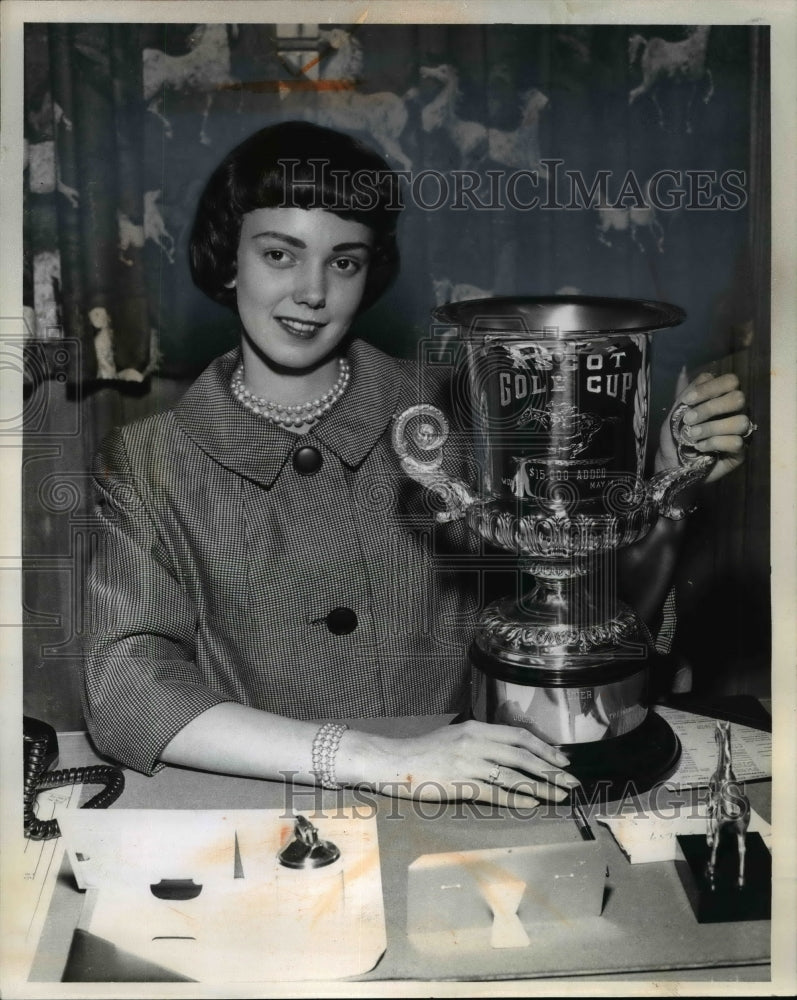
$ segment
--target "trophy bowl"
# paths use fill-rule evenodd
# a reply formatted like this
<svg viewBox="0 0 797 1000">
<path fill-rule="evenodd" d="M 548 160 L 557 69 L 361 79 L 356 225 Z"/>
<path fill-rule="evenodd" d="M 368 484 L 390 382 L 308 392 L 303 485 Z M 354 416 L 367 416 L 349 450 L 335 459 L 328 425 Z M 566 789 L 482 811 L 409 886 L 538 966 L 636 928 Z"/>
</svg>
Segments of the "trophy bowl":
<svg viewBox="0 0 797 1000">
<path fill-rule="evenodd" d="M 685 406 L 676 407 L 670 417 L 680 465 L 646 479 L 644 473 L 649 418 L 651 341 L 654 333 L 681 323 L 686 316 L 680 308 L 662 302 L 573 296 L 499 297 L 448 304 L 433 311 L 435 321 L 456 328 L 466 370 L 465 403 L 480 480 L 476 487 L 448 475 L 441 467 L 450 424 L 442 411 L 423 402 L 399 414 L 393 425 L 393 446 L 406 473 L 444 499 L 445 509 L 436 516 L 443 521 L 460 517 L 489 544 L 514 555 L 521 573 L 519 593 L 488 604 L 479 618 L 470 652 L 473 674 L 472 713 L 479 720 L 523 727 L 568 754 L 573 771 L 587 788 L 601 785 L 614 796 L 631 782 L 638 792 L 650 787 L 674 768 L 681 751 L 676 735 L 662 718 L 650 710 L 652 639 L 636 612 L 617 597 L 617 551 L 644 538 L 662 514 L 677 519 L 688 513 L 681 502 L 688 488 L 707 474 L 715 459 L 692 448 L 682 422 Z"/>
</svg>

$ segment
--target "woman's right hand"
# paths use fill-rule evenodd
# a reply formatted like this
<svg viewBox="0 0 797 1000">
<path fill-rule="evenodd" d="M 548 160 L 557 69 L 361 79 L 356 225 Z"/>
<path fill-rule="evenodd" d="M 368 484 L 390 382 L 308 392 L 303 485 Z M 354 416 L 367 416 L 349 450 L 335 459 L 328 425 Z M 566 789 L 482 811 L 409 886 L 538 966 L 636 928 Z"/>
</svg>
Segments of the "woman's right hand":
<svg viewBox="0 0 797 1000">
<path fill-rule="evenodd" d="M 580 782 L 563 769 L 569 762 L 565 756 L 523 728 L 468 721 L 442 727 L 422 736 L 399 739 L 382 737 L 352 730 L 345 732 L 338 751 L 336 770 L 338 782 L 354 785 L 366 785 L 383 794 L 428 801 L 469 800 L 527 808 L 538 805 L 540 799 L 562 801 Z"/>
</svg>

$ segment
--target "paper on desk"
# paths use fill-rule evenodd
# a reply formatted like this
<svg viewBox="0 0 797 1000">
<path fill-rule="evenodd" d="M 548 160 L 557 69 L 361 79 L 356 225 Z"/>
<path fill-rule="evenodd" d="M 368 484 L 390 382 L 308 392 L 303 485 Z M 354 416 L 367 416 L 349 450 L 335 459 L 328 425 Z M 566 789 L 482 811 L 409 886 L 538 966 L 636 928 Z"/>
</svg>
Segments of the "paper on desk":
<svg viewBox="0 0 797 1000">
<path fill-rule="evenodd" d="M 705 835 L 707 827 L 707 811 L 705 802 L 690 809 L 689 815 L 668 817 L 651 814 L 640 816 L 597 817 L 598 821 L 609 828 L 615 839 L 632 864 L 660 861 L 674 861 L 680 855 L 676 837 L 687 835 Z M 771 826 L 755 810 L 751 810 L 751 820 L 748 832 L 758 832 L 771 853 Z"/>
<path fill-rule="evenodd" d="M 667 786 L 682 788 L 706 786 L 717 765 L 717 747 L 714 735 L 716 727 L 715 719 L 682 711 L 665 706 L 656 706 L 655 711 L 671 725 L 682 745 L 682 754 L 677 769 L 665 782 Z M 740 782 L 772 777 L 772 738 L 771 733 L 732 723 L 731 728 L 731 742 L 734 773 Z"/>
<path fill-rule="evenodd" d="M 19 923 L 22 941 L 15 951 L 20 961 L 20 968 L 15 970 L 22 980 L 27 978 L 43 928 L 64 851 L 64 844 L 60 837 L 48 840 L 25 840 L 23 859 L 24 868 L 22 884 L 18 885 L 14 894 L 14 914 Z M 82 788 L 82 784 L 42 791 L 37 797 L 35 812 L 37 818 L 44 821 L 56 818 L 63 818 L 64 810 L 77 808 Z"/>
<path fill-rule="evenodd" d="M 338 845 L 341 860 L 327 867 L 303 871 L 280 867 L 276 855 L 292 836 L 294 820 L 282 810 L 115 810 L 76 813 L 62 824 L 67 850 L 79 887 L 89 890 L 80 927 L 131 955 L 193 980 L 221 982 L 333 979 L 365 973 L 378 961 L 386 944 L 376 819 L 358 815 L 355 809 L 340 808 L 318 821 L 319 836 Z M 152 887 L 178 882 L 191 883 L 196 892 L 174 897 L 159 895 Z"/>
</svg>

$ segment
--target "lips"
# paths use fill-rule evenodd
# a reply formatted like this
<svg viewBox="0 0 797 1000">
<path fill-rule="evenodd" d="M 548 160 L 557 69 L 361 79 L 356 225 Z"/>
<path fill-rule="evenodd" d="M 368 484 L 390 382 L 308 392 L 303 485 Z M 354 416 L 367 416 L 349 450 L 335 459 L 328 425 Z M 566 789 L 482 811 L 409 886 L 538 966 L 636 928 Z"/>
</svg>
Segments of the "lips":
<svg viewBox="0 0 797 1000">
<path fill-rule="evenodd" d="M 277 320 L 284 329 L 292 335 L 304 339 L 310 339 L 315 336 L 318 332 L 325 324 L 320 322 L 303 320 L 289 317 L 277 317 Z"/>
</svg>

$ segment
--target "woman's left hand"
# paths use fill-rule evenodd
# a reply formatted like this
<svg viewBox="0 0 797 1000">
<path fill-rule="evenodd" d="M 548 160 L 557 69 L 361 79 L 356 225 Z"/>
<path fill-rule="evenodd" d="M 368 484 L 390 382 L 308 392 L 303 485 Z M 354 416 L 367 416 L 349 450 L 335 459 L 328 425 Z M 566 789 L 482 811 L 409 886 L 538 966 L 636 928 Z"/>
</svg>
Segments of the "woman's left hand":
<svg viewBox="0 0 797 1000">
<path fill-rule="evenodd" d="M 683 418 L 683 424 L 694 448 L 701 453 L 715 453 L 717 460 L 704 482 L 715 482 L 744 462 L 745 440 L 755 426 L 745 412 L 746 401 L 735 374 L 726 374 L 716 376 L 703 372 L 678 394 L 673 409 L 682 402 L 690 406 Z M 662 427 L 655 465 L 655 472 L 676 467 L 680 464 L 670 426 L 669 414 Z"/>
</svg>

